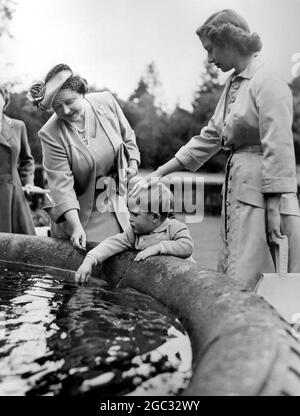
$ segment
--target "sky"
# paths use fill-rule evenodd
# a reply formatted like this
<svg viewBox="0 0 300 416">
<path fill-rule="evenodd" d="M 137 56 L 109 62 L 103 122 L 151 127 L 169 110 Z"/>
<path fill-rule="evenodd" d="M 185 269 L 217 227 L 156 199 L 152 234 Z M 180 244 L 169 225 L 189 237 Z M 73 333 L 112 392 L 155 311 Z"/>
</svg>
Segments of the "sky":
<svg viewBox="0 0 300 416">
<path fill-rule="evenodd" d="M 249 23 L 251 30 L 260 34 L 264 45 L 263 55 L 287 81 L 291 81 L 292 56 L 300 51 L 300 0 L 128 0 L 16 0 L 14 18 L 10 25 L 11 39 L 1 37 L 0 42 L 0 82 L 17 81 L 18 87 L 27 89 L 34 80 L 42 79 L 51 67 L 58 63 L 66 63 L 76 72 L 100 88 L 106 87 L 123 99 L 127 99 L 136 87 L 148 64 L 154 61 L 161 85 L 159 93 L 159 98 L 167 110 L 172 110 L 176 104 L 190 110 L 194 93 L 199 85 L 206 55 L 195 32 L 209 15 L 224 8 L 231 8 L 243 15 Z"/>
</svg>

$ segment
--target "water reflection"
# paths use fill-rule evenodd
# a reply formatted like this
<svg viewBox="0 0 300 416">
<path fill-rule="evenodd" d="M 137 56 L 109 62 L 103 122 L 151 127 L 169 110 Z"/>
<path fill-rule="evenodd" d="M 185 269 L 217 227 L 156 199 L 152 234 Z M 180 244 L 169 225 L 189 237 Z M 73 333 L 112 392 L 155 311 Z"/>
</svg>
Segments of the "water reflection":
<svg viewBox="0 0 300 416">
<path fill-rule="evenodd" d="M 45 275 L 5 270 L 0 268 L 0 330 L 2 335 L 0 342 L 0 395 L 79 395 L 108 394 L 112 395 L 131 394 L 176 394 L 186 387 L 190 377 L 191 353 L 189 341 L 178 321 L 161 305 L 149 297 L 127 289 L 106 290 L 101 284 L 92 284 L 81 286 L 51 278 Z"/>
</svg>

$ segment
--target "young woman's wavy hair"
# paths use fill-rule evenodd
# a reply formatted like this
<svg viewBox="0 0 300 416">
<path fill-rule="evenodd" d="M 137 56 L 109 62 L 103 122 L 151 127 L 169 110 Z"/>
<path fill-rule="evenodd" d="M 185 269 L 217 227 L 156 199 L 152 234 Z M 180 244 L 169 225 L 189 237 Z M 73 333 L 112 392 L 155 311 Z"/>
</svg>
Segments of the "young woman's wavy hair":
<svg viewBox="0 0 300 416">
<path fill-rule="evenodd" d="M 215 13 L 208 18 L 203 25 L 198 28 L 196 32 L 200 39 L 206 37 L 216 44 L 222 46 L 229 44 L 237 48 L 237 49 L 242 55 L 246 55 L 260 51 L 262 47 L 262 43 L 259 36 L 256 32 L 251 33 L 250 29 L 245 19 L 233 10 L 229 9 L 225 9 Z"/>
<path fill-rule="evenodd" d="M 7 108 L 10 102 L 10 94 L 7 87 L 4 85 L 0 85 L 0 93 L 2 96 L 4 100 L 4 106 L 3 111 Z"/>
</svg>

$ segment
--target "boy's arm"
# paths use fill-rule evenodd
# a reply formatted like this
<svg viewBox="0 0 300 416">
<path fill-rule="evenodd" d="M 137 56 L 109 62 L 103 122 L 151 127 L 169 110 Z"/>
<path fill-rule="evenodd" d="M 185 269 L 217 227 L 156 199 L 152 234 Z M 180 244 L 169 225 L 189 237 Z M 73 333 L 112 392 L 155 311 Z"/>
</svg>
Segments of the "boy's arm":
<svg viewBox="0 0 300 416">
<path fill-rule="evenodd" d="M 174 220 L 170 228 L 170 241 L 163 241 L 159 243 L 160 249 L 160 254 L 176 256 L 182 258 L 187 258 L 192 255 L 194 246 L 192 238 L 189 232 L 188 228 L 185 224 L 178 221 Z"/>
<path fill-rule="evenodd" d="M 103 262 L 108 258 L 129 248 L 133 248 L 135 239 L 133 231 L 131 227 L 130 227 L 122 233 L 106 238 L 103 242 L 99 243 L 96 247 L 89 251 L 80 267 L 78 269 L 75 275 L 75 281 L 82 282 L 87 281 L 92 271 L 92 267 Z"/>
<path fill-rule="evenodd" d="M 179 221 L 174 220 L 170 228 L 170 240 L 166 240 L 159 243 L 153 245 L 139 252 L 135 258 L 135 261 L 143 260 L 151 256 L 162 254 L 165 255 L 171 255 L 176 256 L 182 258 L 189 258 L 192 254 L 194 245 L 187 226 Z"/>
<path fill-rule="evenodd" d="M 108 258 L 116 254 L 126 250 L 134 247 L 134 234 L 131 227 L 123 232 L 107 238 L 102 242 L 92 249 L 87 255 L 92 257 L 96 260 L 96 264 L 99 264 L 103 262 Z"/>
</svg>

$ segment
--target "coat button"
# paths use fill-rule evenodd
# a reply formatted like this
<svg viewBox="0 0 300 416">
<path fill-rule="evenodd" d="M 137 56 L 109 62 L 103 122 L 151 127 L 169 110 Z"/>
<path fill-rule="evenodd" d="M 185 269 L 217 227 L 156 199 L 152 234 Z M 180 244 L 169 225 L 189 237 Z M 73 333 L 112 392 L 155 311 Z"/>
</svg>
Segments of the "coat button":
<svg viewBox="0 0 300 416">
<path fill-rule="evenodd" d="M 230 101 L 232 102 L 230 103 L 234 103 L 236 101 L 236 97 L 234 96 L 232 96 Z"/>
<path fill-rule="evenodd" d="M 229 178 L 230 182 L 232 179 L 232 175 L 230 175 Z"/>
<path fill-rule="evenodd" d="M 13 184 L 13 183 L 12 179 L 9 179 L 8 182 L 9 184 Z"/>
<path fill-rule="evenodd" d="M 232 85 L 232 88 L 237 90 L 238 88 L 239 90 L 239 86 L 240 86 L 238 82 L 234 82 Z"/>
</svg>

